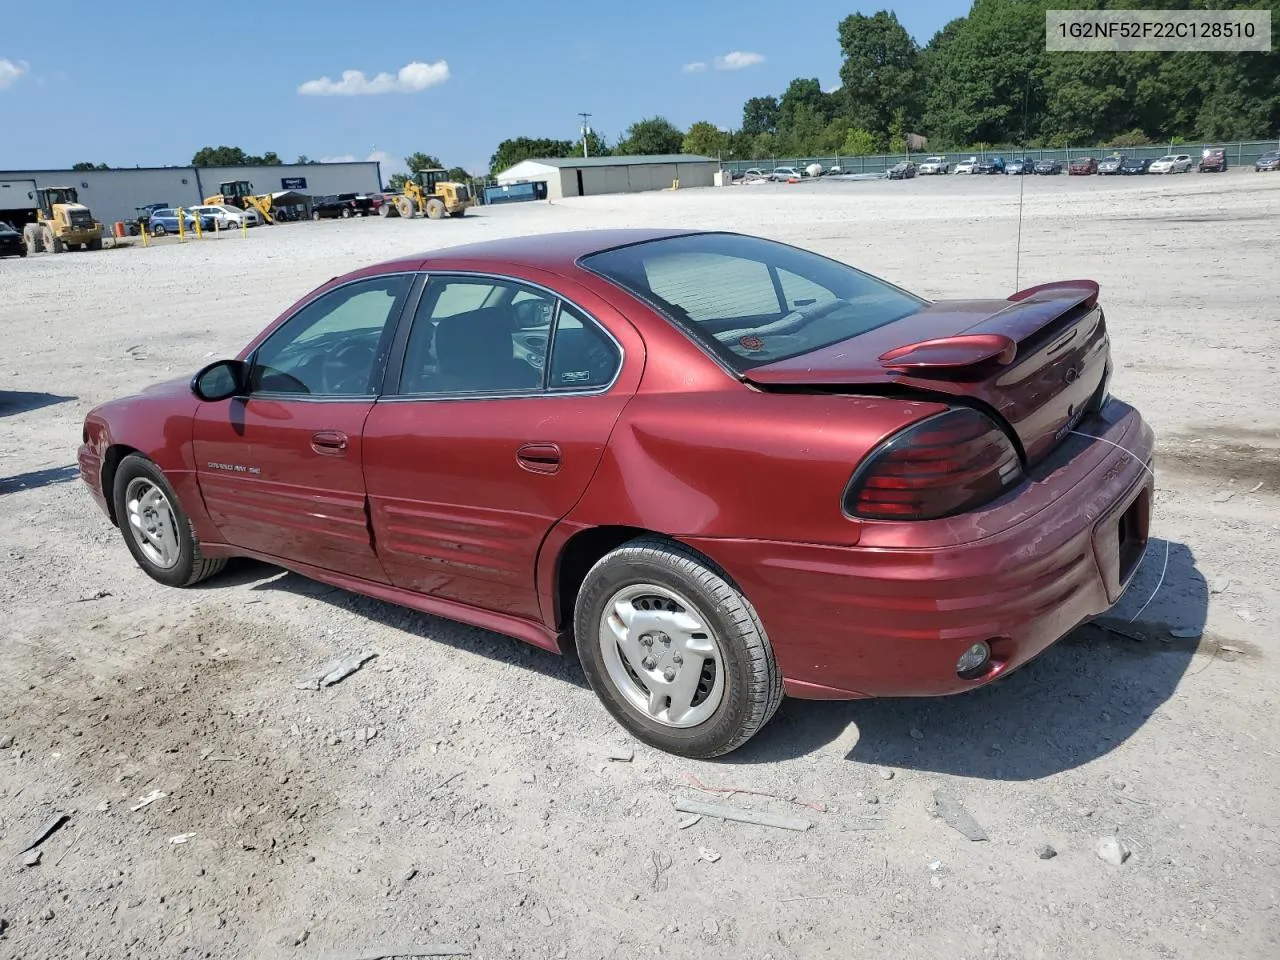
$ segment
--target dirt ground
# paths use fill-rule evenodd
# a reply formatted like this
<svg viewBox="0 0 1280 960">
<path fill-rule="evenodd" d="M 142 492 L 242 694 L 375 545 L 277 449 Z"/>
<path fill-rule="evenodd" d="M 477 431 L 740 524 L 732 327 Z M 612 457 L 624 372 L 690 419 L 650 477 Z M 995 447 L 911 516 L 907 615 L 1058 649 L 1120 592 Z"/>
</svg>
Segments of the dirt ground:
<svg viewBox="0 0 1280 960">
<path fill-rule="evenodd" d="M 1277 411 L 1280 176 L 1235 173 L 1154 178 L 948 178 L 727 188 L 496 207 L 455 222 L 384 220 L 287 224 L 196 242 L 0 262 L 0 852 L 0 958 L 345 957 L 454 943 L 483 958 L 1097 958 L 1259 958 L 1280 956 L 1280 749 L 1276 740 L 1280 606 L 1280 415 Z M 1159 435 L 1155 534 L 1137 581 L 1103 625 L 1082 628 L 1024 670 L 972 695 L 936 700 L 830 704 L 790 701 L 746 748 L 716 763 L 686 762 L 630 742 L 592 697 L 577 665 L 498 636 L 337 591 L 263 565 L 245 562 L 191 591 L 165 590 L 142 574 L 75 476 L 81 418 L 92 405 L 228 355 L 312 286 L 363 263 L 457 241 L 579 227 L 673 224 L 752 231 L 838 256 L 931 297 L 1002 296 L 1015 290 L 1019 194 L 1024 188 L 1020 284 L 1088 276 L 1100 281 L 1117 361 L 1114 392 L 1142 408 Z M 724 802 L 807 818 L 805 833 L 707 819 L 684 829 L 673 796 Z M 325 690 L 299 690 L 294 683 L 348 648 L 378 653 L 358 673 Z M 930 811 L 938 787 L 962 803 L 990 839 L 970 842 Z M 21 850 L 52 815 L 69 815 L 27 867 Z M 1117 867 L 1095 852 L 1111 836 L 1132 853 Z M 700 791 L 693 782 L 743 791 L 730 797 Z"/>
</svg>

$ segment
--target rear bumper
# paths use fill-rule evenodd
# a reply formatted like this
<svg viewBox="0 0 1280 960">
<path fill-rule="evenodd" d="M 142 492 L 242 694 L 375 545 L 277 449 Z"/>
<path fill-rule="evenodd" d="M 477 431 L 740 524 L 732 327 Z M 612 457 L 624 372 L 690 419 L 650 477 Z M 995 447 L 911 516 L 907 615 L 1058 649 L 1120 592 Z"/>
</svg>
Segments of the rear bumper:
<svg viewBox="0 0 1280 960">
<path fill-rule="evenodd" d="M 1078 429 L 1101 440 L 1072 437 L 1020 487 L 984 510 L 951 520 L 909 525 L 868 524 L 857 547 L 839 547 L 758 541 L 689 539 L 689 543 L 723 566 L 751 599 L 771 639 L 790 696 L 818 699 L 947 695 L 978 687 L 1021 666 L 1083 622 L 1111 608 L 1128 586 L 1147 546 L 1154 481 L 1149 468 L 1155 437 L 1135 409 L 1115 400 Z M 993 654 L 988 672 L 973 681 L 958 678 L 955 665 L 962 652 L 977 641 L 989 642 Z"/>
</svg>

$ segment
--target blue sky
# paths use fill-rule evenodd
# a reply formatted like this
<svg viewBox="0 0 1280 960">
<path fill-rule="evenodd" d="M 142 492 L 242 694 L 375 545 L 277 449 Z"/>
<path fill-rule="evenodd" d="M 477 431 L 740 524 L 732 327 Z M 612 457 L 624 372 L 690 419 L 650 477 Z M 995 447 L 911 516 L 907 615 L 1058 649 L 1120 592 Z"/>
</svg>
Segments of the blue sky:
<svg viewBox="0 0 1280 960">
<path fill-rule="evenodd" d="M 327 0 L 290 4 L 223 0 L 215 6 L 143 0 L 112 4 L 74 0 L 57 5 L 56 17 L 36 4 L 8 4 L 0 17 L 0 117 L 9 133 L 0 144 L 0 169 L 55 168 L 86 160 L 120 166 L 186 164 L 201 146 L 226 144 L 255 154 L 274 149 L 283 159 L 385 156 L 384 176 L 415 149 L 482 173 L 499 140 L 512 136 L 576 137 L 579 110 L 591 112 L 593 128 L 613 139 L 636 119 L 660 113 L 682 127 L 700 119 L 737 127 L 745 98 L 780 93 L 793 77 L 818 77 L 825 88 L 838 84 L 837 23 L 850 12 L 872 13 L 885 5 L 809 0 L 800 4 L 761 0 L 612 3 L 605 0 L 483 4 L 469 17 L 467 5 L 395 4 L 367 8 Z M 898 17 L 921 44 L 952 18 L 966 14 L 970 0 L 931 0 L 899 4 Z"/>
</svg>

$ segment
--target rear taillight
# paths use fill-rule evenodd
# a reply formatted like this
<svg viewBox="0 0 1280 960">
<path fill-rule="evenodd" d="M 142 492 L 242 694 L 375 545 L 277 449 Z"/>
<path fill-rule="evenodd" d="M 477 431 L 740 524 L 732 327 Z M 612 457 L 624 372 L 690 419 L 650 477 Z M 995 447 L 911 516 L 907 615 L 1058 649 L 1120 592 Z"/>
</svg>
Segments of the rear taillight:
<svg viewBox="0 0 1280 960">
<path fill-rule="evenodd" d="M 844 512 L 857 519 L 914 521 L 936 519 L 959 513 L 990 501 L 1022 477 L 1021 461 L 1011 439 L 987 416 L 970 408 L 957 408 L 916 423 L 879 445 L 856 471 L 844 496 Z"/>
</svg>

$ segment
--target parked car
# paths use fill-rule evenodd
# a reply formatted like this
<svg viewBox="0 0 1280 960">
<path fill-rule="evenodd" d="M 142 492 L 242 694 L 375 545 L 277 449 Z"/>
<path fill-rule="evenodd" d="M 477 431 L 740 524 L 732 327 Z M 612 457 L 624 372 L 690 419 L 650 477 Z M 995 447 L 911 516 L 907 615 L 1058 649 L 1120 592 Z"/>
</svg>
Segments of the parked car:
<svg viewBox="0 0 1280 960">
<path fill-rule="evenodd" d="M 219 230 L 233 229 L 240 229 L 242 225 L 249 226 L 254 226 L 262 223 L 262 219 L 257 210 L 251 208 L 244 210 L 228 205 L 204 205 L 191 208 L 192 214 L 211 217 Z"/>
<path fill-rule="evenodd" d="M 918 173 L 923 176 L 926 175 L 943 175 L 951 173 L 951 165 L 944 156 L 932 156 L 925 159 L 918 167 Z"/>
<path fill-rule="evenodd" d="M 1033 169 L 1034 174 L 1041 175 L 1056 175 L 1062 172 L 1062 162 L 1057 160 L 1042 159 L 1036 163 Z"/>
<path fill-rule="evenodd" d="M 979 161 L 973 172 L 977 174 L 991 175 L 998 174 L 1003 174 L 1005 170 L 1005 163 L 1001 157 L 996 157 Z"/>
<path fill-rule="evenodd" d="M 1139 175 L 1147 173 L 1152 161 L 1148 158 L 1129 157 L 1122 160 L 1119 170 L 1120 174 L 1125 175 Z"/>
<path fill-rule="evenodd" d="M 151 234 L 158 236 L 179 232 L 179 218 L 176 210 L 171 208 L 162 208 L 152 212 L 148 220 L 148 229 Z M 195 232 L 197 217 L 184 208 L 182 216 L 185 231 Z M 215 230 L 215 225 L 213 217 L 208 215 L 202 215 L 199 220 L 201 230 Z"/>
<path fill-rule="evenodd" d="M 750 168 L 741 175 L 741 179 L 760 179 L 767 178 L 767 176 L 760 168 Z"/>
<path fill-rule="evenodd" d="M 1122 155 L 1114 154 L 1098 160 L 1097 173 L 1100 175 L 1118 175 L 1124 159 Z"/>
<path fill-rule="evenodd" d="M 349 198 L 345 199 L 338 195 L 321 195 L 313 198 L 311 205 L 311 216 L 313 220 L 319 220 L 323 218 L 349 218 L 361 214 L 361 209 L 351 195 L 345 195 Z"/>
<path fill-rule="evenodd" d="M 978 165 L 978 160 L 976 156 L 971 157 L 956 164 L 953 172 L 958 175 L 961 174 L 970 175 L 975 173 Z"/>
<path fill-rule="evenodd" d="M 786 181 L 803 179 L 803 174 L 794 167 L 778 167 L 773 169 L 769 179 L 776 181 Z"/>
<path fill-rule="evenodd" d="M 1096 282 L 1045 283 L 1002 298 L 931 302 L 833 260 L 777 242 L 732 233 L 631 229 L 513 237 L 366 266 L 326 282 L 269 325 L 233 358 L 91 410 L 84 419 L 79 473 L 143 572 L 163 585 L 187 587 L 218 572 L 230 556 L 250 556 L 332 585 L 500 632 L 555 652 L 575 648 L 589 683 L 612 715 L 639 740 L 679 755 L 707 758 L 737 749 L 770 719 L 785 694 L 814 700 L 963 693 L 1006 675 L 1121 598 L 1146 550 L 1153 490 L 1153 433 L 1136 410 L 1109 393 L 1112 360 Z"/>
<path fill-rule="evenodd" d="M 1207 148 L 1203 150 L 1201 161 L 1198 167 L 1198 172 L 1227 172 L 1228 164 L 1225 148 Z"/>
<path fill-rule="evenodd" d="M 1083 157 L 1071 161 L 1068 167 L 1068 175 L 1087 175 L 1096 174 L 1098 167 L 1098 162 L 1096 158 L 1088 157 Z"/>
<path fill-rule="evenodd" d="M 1274 171 L 1280 170 L 1280 151 L 1270 151 L 1260 156 L 1255 162 L 1255 172 Z"/>
<path fill-rule="evenodd" d="M 0 221 L 0 258 L 9 257 L 27 257 L 28 251 L 22 233 L 17 230 L 8 222 Z"/>
<path fill-rule="evenodd" d="M 914 178 L 917 173 L 917 167 L 915 163 L 910 161 L 904 161 L 896 164 L 887 171 L 889 180 Z"/>
<path fill-rule="evenodd" d="M 1192 158 L 1187 154 L 1176 155 L 1170 154 L 1159 158 L 1151 162 L 1147 172 L 1155 174 L 1178 173 L 1189 172 L 1193 164 Z"/>
<path fill-rule="evenodd" d="M 1016 158 L 1011 160 L 1006 164 L 1004 172 L 1008 175 L 1022 175 L 1031 174 L 1033 169 L 1033 165 L 1029 159 L 1023 158 Z"/>
</svg>

